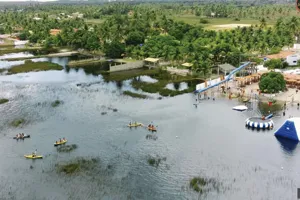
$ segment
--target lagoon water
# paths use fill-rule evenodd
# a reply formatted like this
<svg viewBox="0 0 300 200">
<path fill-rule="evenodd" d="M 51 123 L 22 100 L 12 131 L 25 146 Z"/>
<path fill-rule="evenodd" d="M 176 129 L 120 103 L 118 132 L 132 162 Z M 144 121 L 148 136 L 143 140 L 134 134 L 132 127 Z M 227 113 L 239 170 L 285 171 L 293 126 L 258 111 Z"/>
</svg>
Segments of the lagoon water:
<svg viewBox="0 0 300 200">
<path fill-rule="evenodd" d="M 238 105 L 237 101 L 218 98 L 214 101 L 210 100 L 201 101 L 197 108 L 194 107 L 195 97 L 192 93 L 171 98 L 155 99 L 135 99 L 122 95 L 122 90 L 131 89 L 129 80 L 120 85 L 113 82 L 105 82 L 101 76 L 86 75 L 83 70 L 58 71 L 38 72 L 5 76 L 0 76 L 0 97 L 11 99 L 8 103 L 0 105 L 0 156 L 2 160 L 0 166 L 0 199 L 34 200 L 97 199 L 153 199 L 157 200 L 190 199 L 287 199 L 296 199 L 297 188 L 300 187 L 300 155 L 299 148 L 296 144 L 276 139 L 273 135 L 274 131 L 254 131 L 244 128 L 244 122 L 247 117 L 252 116 L 253 112 L 232 112 L 232 107 Z M 98 168 L 93 172 L 74 175 L 66 175 L 56 172 L 55 164 L 71 160 L 78 157 L 99 157 L 100 161 Z M 200 195 L 189 189 L 189 180 L 195 176 L 199 176 L 216 179 L 220 184 L 219 190 Z M 157 141 L 149 140 L 145 138 L 149 133 L 145 128 L 129 129 L 126 125 L 131 120 L 147 124 L 151 122 L 158 126 Z M 69 144 L 78 144 L 78 149 L 70 153 L 58 153 L 52 143 L 60 137 L 66 137 Z M 274 117 L 275 129 L 279 127 L 289 115 L 298 116 L 300 111 L 290 107 L 285 118 Z M 158 167 L 152 167 L 146 162 L 149 155 L 168 158 Z M 36 150 L 45 157 L 41 160 L 26 160 L 23 155 Z M 23 127 L 13 128 L 9 126 L 9 122 L 17 118 L 23 118 L 27 121 Z M 16 141 L 11 138 L 19 132 L 30 134 L 32 138 L 22 141 Z M 57 99 L 62 100 L 63 104 L 54 108 L 50 104 Z M 67 58 L 63 58 L 60 64 L 67 62 Z M 110 108 L 116 108 L 119 112 L 113 112 Z M 103 116 L 101 112 L 108 112 Z"/>
</svg>

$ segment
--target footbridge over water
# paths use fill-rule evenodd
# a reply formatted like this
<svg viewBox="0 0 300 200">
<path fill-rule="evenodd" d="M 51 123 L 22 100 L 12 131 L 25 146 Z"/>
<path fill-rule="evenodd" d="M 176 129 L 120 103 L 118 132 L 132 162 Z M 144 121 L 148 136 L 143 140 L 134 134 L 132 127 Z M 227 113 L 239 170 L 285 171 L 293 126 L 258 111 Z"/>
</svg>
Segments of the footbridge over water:
<svg viewBox="0 0 300 200">
<path fill-rule="evenodd" d="M 224 80 L 220 80 L 213 84 L 206 87 L 197 89 L 198 87 L 196 89 L 194 92 L 194 93 L 198 94 L 206 91 L 214 87 L 218 86 L 231 80 L 232 79 L 234 74 L 248 66 L 248 65 L 252 63 L 251 62 L 247 62 L 245 63 L 232 71 L 226 76 Z"/>
</svg>

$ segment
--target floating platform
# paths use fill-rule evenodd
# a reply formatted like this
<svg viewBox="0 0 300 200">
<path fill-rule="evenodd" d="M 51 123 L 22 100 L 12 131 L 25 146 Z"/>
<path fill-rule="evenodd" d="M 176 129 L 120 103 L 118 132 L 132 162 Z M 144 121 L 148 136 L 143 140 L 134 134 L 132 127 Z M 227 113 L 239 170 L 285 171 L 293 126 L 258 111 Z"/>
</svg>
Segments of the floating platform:
<svg viewBox="0 0 300 200">
<path fill-rule="evenodd" d="M 266 119 L 264 120 L 260 117 L 253 117 L 246 119 L 245 124 L 246 127 L 256 129 L 267 129 L 269 130 L 273 128 L 274 126 L 274 122 L 270 119 Z"/>
<path fill-rule="evenodd" d="M 240 111 L 244 111 L 248 109 L 248 107 L 243 105 L 239 105 L 241 106 L 236 106 L 232 108 L 233 110 Z"/>
</svg>

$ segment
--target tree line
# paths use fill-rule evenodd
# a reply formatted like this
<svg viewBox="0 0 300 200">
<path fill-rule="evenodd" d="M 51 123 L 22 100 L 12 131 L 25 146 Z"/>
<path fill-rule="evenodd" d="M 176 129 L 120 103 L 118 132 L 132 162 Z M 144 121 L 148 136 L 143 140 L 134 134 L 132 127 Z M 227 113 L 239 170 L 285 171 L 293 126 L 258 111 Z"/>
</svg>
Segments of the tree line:
<svg viewBox="0 0 300 200">
<path fill-rule="evenodd" d="M 184 22 L 175 20 L 167 14 L 186 11 L 193 12 L 202 12 L 200 6 L 187 6 L 183 8 L 175 4 L 142 4 L 134 5 L 122 4 L 117 4 L 93 6 L 88 5 L 60 6 L 55 5 L 49 6 L 29 6 L 20 11 L 8 10 L 0 13 L 0 33 L 12 33 L 18 31 L 20 39 L 27 39 L 31 42 L 43 44 L 47 48 L 54 46 L 67 46 L 75 48 L 83 48 L 91 51 L 102 50 L 108 57 L 115 58 L 123 56 L 141 59 L 148 57 L 157 57 L 170 61 L 175 65 L 184 62 L 193 63 L 194 70 L 207 75 L 210 66 L 220 63 L 229 63 L 235 66 L 246 60 L 252 59 L 253 55 L 262 55 L 279 52 L 282 47 L 292 45 L 300 32 L 300 25 L 298 17 L 279 17 L 274 27 L 267 27 L 266 20 L 261 20 L 259 25 L 255 25 L 228 30 L 221 31 L 207 30 L 200 25 L 191 25 Z M 64 17 L 74 12 L 83 13 L 84 17 L 93 19 L 104 18 L 104 23 L 89 25 L 84 19 Z M 218 13 L 221 8 L 219 3 L 211 5 L 203 5 L 203 12 L 212 11 Z M 231 16 L 229 10 L 240 9 L 230 5 L 224 5 L 222 17 Z M 252 13 L 257 16 L 262 15 L 267 16 L 269 6 L 265 6 Z M 60 35 L 50 35 L 50 29 L 61 29 Z M 288 4 L 282 12 L 289 8 Z M 246 11 L 253 8 L 245 8 Z M 33 19 L 39 16 L 39 20 Z M 274 8 L 281 9 L 275 5 Z"/>
</svg>

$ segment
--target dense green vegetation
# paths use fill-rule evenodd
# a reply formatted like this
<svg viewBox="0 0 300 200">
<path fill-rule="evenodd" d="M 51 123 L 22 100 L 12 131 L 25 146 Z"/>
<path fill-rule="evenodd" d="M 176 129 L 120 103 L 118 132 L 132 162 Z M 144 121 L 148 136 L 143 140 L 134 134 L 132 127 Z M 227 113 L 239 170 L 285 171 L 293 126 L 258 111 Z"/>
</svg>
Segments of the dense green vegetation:
<svg viewBox="0 0 300 200">
<path fill-rule="evenodd" d="M 21 65 L 14 66 L 8 69 L 8 73 L 10 74 L 23 73 L 34 71 L 39 71 L 56 70 L 62 70 L 63 68 L 63 67 L 57 64 L 49 62 L 34 62 L 30 60 L 25 60 L 25 63 Z"/>
<path fill-rule="evenodd" d="M 9 99 L 1 98 L 0 99 L 0 104 L 3 104 L 9 102 Z"/>
<path fill-rule="evenodd" d="M 269 69 L 283 69 L 288 67 L 289 66 L 287 62 L 284 62 L 280 59 L 273 59 L 266 61 L 264 64 L 264 66 L 268 68 Z"/>
<path fill-rule="evenodd" d="M 225 4 L 181 4 L 177 3 L 151 4 L 144 3 L 138 4 L 115 3 L 100 5 L 44 5 L 26 6 L 21 12 L 16 12 L 12 9 L 0 13 L 0 19 L 2 23 L 0 27 L 0 33 L 13 33 L 17 32 L 20 39 L 28 39 L 33 43 L 38 43 L 47 48 L 54 46 L 62 47 L 67 46 L 75 48 L 81 48 L 91 51 L 104 52 L 110 58 L 131 57 L 137 59 L 142 59 L 148 57 L 157 57 L 169 61 L 175 66 L 185 62 L 193 63 L 193 70 L 206 77 L 210 72 L 209 68 L 213 65 L 226 62 L 236 66 L 254 56 L 277 52 L 284 46 L 290 46 L 294 41 L 294 36 L 299 36 L 300 24 L 293 6 L 289 5 L 272 5 L 256 6 L 245 3 L 241 5 Z M 210 30 L 202 27 L 211 23 L 216 24 L 221 23 L 232 23 L 234 22 L 252 24 L 252 26 L 220 31 Z M 189 20 L 184 20 L 184 16 L 191 16 L 196 19 L 196 23 L 188 24 Z M 52 29 L 61 29 L 58 34 L 50 34 Z M 269 24 L 275 25 L 270 28 Z"/>
<path fill-rule="evenodd" d="M 260 80 L 259 85 L 260 90 L 265 93 L 277 93 L 277 92 L 285 90 L 286 87 L 286 83 L 282 74 L 277 72 L 271 72 L 263 74 Z"/>
</svg>

